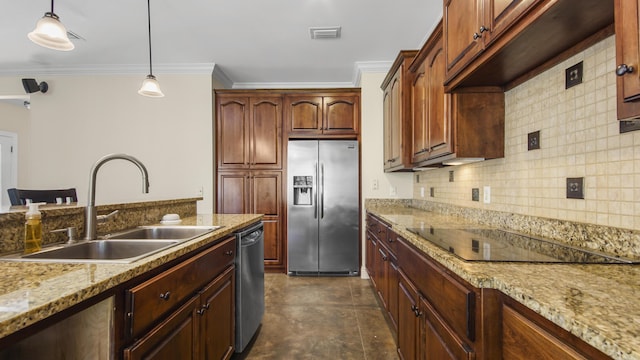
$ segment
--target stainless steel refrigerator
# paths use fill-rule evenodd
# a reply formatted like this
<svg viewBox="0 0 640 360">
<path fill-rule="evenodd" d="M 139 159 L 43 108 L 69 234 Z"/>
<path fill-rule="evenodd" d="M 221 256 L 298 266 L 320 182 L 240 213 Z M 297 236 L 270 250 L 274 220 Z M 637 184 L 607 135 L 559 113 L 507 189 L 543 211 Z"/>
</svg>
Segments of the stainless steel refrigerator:
<svg viewBox="0 0 640 360">
<path fill-rule="evenodd" d="M 359 161 L 357 141 L 345 140 L 293 140 L 288 142 L 288 195 L 288 218 L 287 222 L 288 236 L 288 274 L 293 275 L 314 275 L 318 274 L 337 275 L 357 275 L 359 271 Z"/>
</svg>

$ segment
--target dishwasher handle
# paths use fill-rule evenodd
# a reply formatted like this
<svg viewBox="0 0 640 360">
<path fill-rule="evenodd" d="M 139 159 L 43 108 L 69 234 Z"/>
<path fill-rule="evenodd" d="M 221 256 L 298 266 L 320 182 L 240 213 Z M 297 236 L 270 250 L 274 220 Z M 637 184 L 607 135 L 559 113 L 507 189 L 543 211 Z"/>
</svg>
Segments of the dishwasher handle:
<svg viewBox="0 0 640 360">
<path fill-rule="evenodd" d="M 263 229 L 259 229 L 245 236 L 241 237 L 241 246 L 245 247 L 250 246 L 256 243 L 258 243 L 263 236 Z"/>
</svg>

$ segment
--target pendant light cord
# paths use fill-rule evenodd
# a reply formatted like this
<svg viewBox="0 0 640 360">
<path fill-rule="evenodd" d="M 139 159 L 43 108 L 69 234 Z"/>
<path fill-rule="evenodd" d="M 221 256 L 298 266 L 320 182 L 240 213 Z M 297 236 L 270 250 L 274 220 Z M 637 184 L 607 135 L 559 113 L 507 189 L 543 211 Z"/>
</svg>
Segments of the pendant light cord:
<svg viewBox="0 0 640 360">
<path fill-rule="evenodd" d="M 51 0 L 51 13 L 54 14 L 54 0 Z"/>
<path fill-rule="evenodd" d="M 151 39 L 151 31 L 150 12 L 150 0 L 147 0 L 148 4 L 148 30 L 149 50 L 149 59 L 150 71 L 150 75 L 153 76 L 152 69 L 152 58 Z"/>
</svg>

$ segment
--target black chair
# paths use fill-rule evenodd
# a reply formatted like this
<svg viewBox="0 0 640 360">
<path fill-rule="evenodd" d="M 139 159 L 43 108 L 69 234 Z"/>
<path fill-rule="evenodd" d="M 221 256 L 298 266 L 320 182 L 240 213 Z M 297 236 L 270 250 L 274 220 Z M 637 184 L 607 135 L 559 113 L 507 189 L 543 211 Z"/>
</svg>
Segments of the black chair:
<svg viewBox="0 0 640 360">
<path fill-rule="evenodd" d="M 26 205 L 26 199 L 29 199 L 33 202 L 56 203 L 56 198 L 62 198 L 64 204 L 66 201 L 67 197 L 71 197 L 72 202 L 77 202 L 76 188 L 53 190 L 28 190 L 11 188 L 7 190 L 11 204 L 12 205 Z"/>
</svg>

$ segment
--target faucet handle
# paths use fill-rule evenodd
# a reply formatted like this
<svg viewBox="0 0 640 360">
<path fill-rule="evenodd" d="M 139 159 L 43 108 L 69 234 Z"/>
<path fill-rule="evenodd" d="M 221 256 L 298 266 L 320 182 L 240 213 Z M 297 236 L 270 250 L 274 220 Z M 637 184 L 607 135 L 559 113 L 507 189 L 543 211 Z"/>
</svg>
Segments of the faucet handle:
<svg viewBox="0 0 640 360">
<path fill-rule="evenodd" d="M 106 215 L 100 215 L 96 216 L 97 222 L 98 223 L 104 223 L 106 222 L 119 213 L 119 210 L 116 210 Z"/>
<path fill-rule="evenodd" d="M 78 233 L 76 227 L 67 227 L 69 228 L 64 228 L 53 230 L 52 229 L 51 233 L 66 232 L 68 238 L 67 243 L 69 244 L 77 242 L 77 237 Z"/>
</svg>

